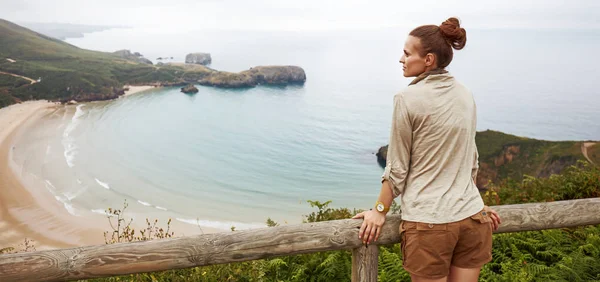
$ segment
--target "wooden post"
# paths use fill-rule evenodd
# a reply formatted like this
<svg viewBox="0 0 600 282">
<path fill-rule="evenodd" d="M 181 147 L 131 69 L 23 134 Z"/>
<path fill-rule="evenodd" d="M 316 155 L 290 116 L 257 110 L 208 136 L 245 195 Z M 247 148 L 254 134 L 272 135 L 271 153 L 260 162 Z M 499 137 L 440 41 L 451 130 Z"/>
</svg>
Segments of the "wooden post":
<svg viewBox="0 0 600 282">
<path fill-rule="evenodd" d="M 378 258 L 379 250 L 377 245 L 369 245 L 360 247 L 352 249 L 352 282 L 377 282 L 378 276 Z"/>
</svg>

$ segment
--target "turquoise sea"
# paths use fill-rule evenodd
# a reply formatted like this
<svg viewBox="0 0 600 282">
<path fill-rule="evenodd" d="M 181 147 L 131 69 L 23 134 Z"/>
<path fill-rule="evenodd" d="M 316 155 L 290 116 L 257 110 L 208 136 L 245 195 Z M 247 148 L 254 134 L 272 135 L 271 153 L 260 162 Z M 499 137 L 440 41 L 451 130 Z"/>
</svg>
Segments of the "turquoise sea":
<svg viewBox="0 0 600 282">
<path fill-rule="evenodd" d="M 172 62 L 183 62 L 186 54 L 192 52 L 209 52 L 212 56 L 212 69 L 239 71 L 260 65 L 298 65 L 306 70 L 307 80 L 304 86 L 274 87 L 260 86 L 252 89 L 232 90 L 198 86 L 199 93 L 189 96 L 174 88 L 161 88 L 111 101 L 87 103 L 62 108 L 21 132 L 12 157 L 27 185 L 42 185 L 74 216 L 100 216 L 107 207 L 119 207 L 126 199 L 132 216 L 165 218 L 227 230 L 232 226 L 241 229 L 262 226 L 268 217 L 278 222 L 298 223 L 311 209 L 306 200 L 332 200 L 335 207 L 370 208 L 379 193 L 382 170 L 374 154 L 388 139 L 393 96 L 411 81 L 403 77 L 399 60 L 408 29 L 390 28 L 385 30 L 324 32 L 194 31 L 115 29 L 90 34 L 66 41 L 82 48 L 105 51 L 128 49 L 141 53 L 155 62 L 157 57 L 173 57 Z M 472 30 L 468 29 L 467 48 L 456 53 L 449 71 L 472 90 L 478 107 L 478 130 L 491 129 L 528 137 L 551 140 L 600 140 L 600 85 L 597 67 L 600 63 L 600 30 Z"/>
</svg>

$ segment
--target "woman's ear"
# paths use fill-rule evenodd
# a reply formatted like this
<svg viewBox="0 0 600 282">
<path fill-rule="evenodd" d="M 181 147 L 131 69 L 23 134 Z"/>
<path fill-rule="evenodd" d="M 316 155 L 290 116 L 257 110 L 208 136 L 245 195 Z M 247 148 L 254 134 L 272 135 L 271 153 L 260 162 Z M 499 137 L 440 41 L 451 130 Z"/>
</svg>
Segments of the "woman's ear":
<svg viewBox="0 0 600 282">
<path fill-rule="evenodd" d="M 426 67 L 429 67 L 434 66 L 435 62 L 435 55 L 432 53 L 427 53 L 425 57 L 425 63 Z"/>
</svg>

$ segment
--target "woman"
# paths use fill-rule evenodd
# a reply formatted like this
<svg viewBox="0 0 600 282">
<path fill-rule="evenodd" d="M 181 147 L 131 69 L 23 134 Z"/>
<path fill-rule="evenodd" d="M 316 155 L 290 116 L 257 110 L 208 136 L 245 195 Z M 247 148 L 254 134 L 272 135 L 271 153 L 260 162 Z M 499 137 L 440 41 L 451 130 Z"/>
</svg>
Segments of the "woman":
<svg viewBox="0 0 600 282">
<path fill-rule="evenodd" d="M 358 214 L 353 218 L 365 218 L 358 235 L 367 244 L 377 240 L 393 198 L 399 197 L 403 222 L 400 227 L 402 240 L 403 266 L 411 275 L 412 281 L 477 281 L 482 266 L 491 260 L 492 231 L 497 229 L 500 222 L 499 214 L 485 206 L 475 183 L 478 166 L 478 155 L 475 142 L 476 126 L 476 109 L 472 93 L 445 70 L 453 58 L 453 49 L 460 50 L 466 45 L 466 32 L 455 18 L 450 18 L 439 26 L 431 25 L 421 26 L 410 32 L 404 47 L 404 53 L 400 60 L 405 77 L 416 77 L 409 86 L 394 97 L 394 110 L 385 171 L 383 175 L 381 191 L 375 209 Z"/>
</svg>

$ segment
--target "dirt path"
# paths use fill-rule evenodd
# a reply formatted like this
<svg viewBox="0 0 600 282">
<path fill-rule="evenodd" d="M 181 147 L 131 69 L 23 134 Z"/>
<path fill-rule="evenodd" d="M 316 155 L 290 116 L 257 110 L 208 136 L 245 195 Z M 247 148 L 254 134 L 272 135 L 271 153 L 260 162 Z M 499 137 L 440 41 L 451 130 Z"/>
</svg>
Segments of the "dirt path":
<svg viewBox="0 0 600 282">
<path fill-rule="evenodd" d="M 9 75 L 16 77 L 22 78 L 27 80 L 31 82 L 30 84 L 38 83 L 37 82 L 37 81 L 27 77 L 14 74 L 0 71 L 0 74 L 4 74 Z"/>
<path fill-rule="evenodd" d="M 581 147 L 582 153 L 587 160 L 592 164 L 596 165 L 589 157 L 588 152 L 588 148 L 589 148 L 597 143 L 595 142 L 583 142 Z"/>
</svg>

